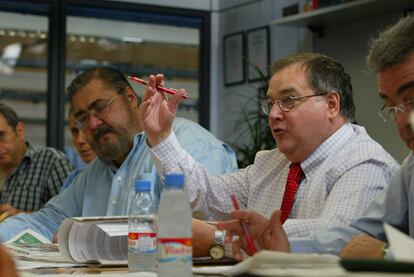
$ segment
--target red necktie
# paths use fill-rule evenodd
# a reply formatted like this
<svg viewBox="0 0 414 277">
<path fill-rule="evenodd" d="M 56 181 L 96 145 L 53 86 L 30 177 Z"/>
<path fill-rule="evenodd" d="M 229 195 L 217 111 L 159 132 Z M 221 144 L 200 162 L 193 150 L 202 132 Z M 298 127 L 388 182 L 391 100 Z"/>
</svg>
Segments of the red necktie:
<svg viewBox="0 0 414 277">
<path fill-rule="evenodd" d="M 295 197 L 295 195 L 298 189 L 302 176 L 303 172 L 301 168 L 299 163 L 293 163 L 290 165 L 290 169 L 289 171 L 282 203 L 281 206 L 281 223 L 283 224 L 287 219 L 288 218 L 292 208 Z"/>
</svg>

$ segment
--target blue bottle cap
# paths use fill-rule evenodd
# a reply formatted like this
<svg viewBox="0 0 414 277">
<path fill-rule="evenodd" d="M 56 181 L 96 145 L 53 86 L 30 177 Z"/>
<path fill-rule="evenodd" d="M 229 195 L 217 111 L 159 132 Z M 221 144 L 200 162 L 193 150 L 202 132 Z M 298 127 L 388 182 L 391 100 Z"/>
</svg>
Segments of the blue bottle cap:
<svg viewBox="0 0 414 277">
<path fill-rule="evenodd" d="M 135 183 L 135 191 L 137 192 L 141 192 L 150 191 L 151 185 L 151 181 L 147 180 L 136 180 Z"/>
<path fill-rule="evenodd" d="M 165 176 L 165 180 L 167 187 L 171 187 L 182 188 L 184 183 L 184 178 L 183 174 L 168 174 L 166 175 Z"/>
</svg>

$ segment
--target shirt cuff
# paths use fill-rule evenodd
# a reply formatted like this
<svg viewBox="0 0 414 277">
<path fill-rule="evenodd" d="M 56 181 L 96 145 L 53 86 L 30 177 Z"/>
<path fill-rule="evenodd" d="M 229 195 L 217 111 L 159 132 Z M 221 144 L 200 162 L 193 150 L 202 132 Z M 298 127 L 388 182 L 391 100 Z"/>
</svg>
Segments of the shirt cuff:
<svg viewBox="0 0 414 277">
<path fill-rule="evenodd" d="M 161 175 L 171 173 L 178 170 L 178 161 L 183 161 L 187 153 L 181 147 L 173 131 L 169 136 L 160 143 L 152 147 L 148 147 L 153 157 L 156 164 L 160 171 Z"/>
<path fill-rule="evenodd" d="M 315 246 L 314 245 L 314 240 L 304 239 L 297 238 L 299 239 L 293 239 L 289 240 L 291 253 L 318 253 Z"/>
</svg>

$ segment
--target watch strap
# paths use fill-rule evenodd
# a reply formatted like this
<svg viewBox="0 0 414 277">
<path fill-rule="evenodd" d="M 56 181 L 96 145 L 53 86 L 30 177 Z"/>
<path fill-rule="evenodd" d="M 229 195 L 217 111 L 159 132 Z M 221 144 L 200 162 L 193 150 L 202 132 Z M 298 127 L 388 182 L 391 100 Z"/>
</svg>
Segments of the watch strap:
<svg viewBox="0 0 414 277">
<path fill-rule="evenodd" d="M 224 231 L 216 230 L 215 230 L 214 234 L 213 245 L 217 245 L 224 246 L 224 241 L 225 233 Z"/>
</svg>

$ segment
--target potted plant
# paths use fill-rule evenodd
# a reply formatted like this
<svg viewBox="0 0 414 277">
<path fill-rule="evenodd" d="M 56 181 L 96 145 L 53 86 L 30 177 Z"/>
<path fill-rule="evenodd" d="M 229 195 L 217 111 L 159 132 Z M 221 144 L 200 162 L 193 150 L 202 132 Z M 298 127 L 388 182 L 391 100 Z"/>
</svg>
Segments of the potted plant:
<svg viewBox="0 0 414 277">
<path fill-rule="evenodd" d="M 273 149 L 275 146 L 275 142 L 268 125 L 268 117 L 262 113 L 261 103 L 266 97 L 269 79 L 260 68 L 258 68 L 255 64 L 249 63 L 249 65 L 257 72 L 260 77 L 258 86 L 253 88 L 254 94 L 248 97 L 245 105 L 242 110 L 240 119 L 236 120 L 237 131 L 238 137 L 242 136 L 247 139 L 244 139 L 240 146 L 240 140 L 232 143 L 232 146 L 236 151 L 239 168 L 243 168 L 253 163 L 256 153 L 261 150 L 268 149 Z M 251 108 L 252 103 L 254 103 L 255 108 Z"/>
</svg>

